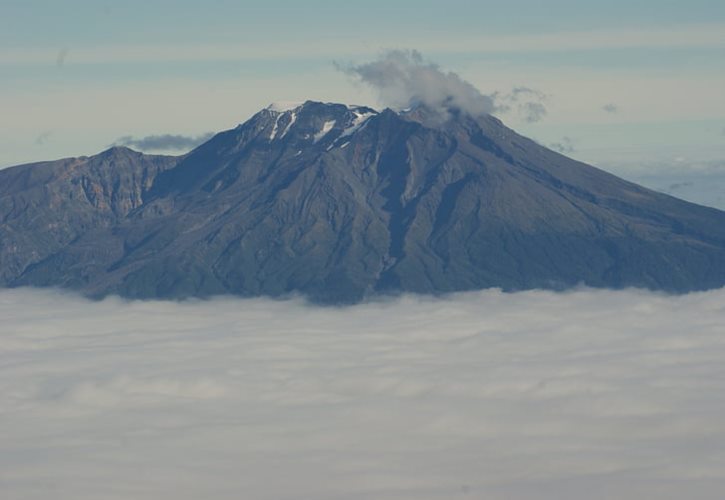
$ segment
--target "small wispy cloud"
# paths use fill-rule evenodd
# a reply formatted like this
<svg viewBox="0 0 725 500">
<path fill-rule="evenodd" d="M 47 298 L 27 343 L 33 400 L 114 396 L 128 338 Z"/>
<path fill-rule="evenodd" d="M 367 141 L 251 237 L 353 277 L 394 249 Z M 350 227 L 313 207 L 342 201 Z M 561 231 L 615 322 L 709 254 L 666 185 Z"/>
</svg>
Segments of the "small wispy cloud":
<svg viewBox="0 0 725 500">
<path fill-rule="evenodd" d="M 541 121 L 548 113 L 547 109 L 543 103 L 530 101 L 523 103 L 519 106 L 519 111 L 521 116 L 526 122 L 531 123 L 535 123 Z"/>
<path fill-rule="evenodd" d="M 159 151 L 170 150 L 179 151 L 192 149 L 210 139 L 214 135 L 213 131 L 197 136 L 174 135 L 170 134 L 152 135 L 138 138 L 131 136 L 124 136 L 116 140 L 112 146 L 126 146 L 144 151 L 150 150 L 153 151 Z"/>
<path fill-rule="evenodd" d="M 47 131 L 38 135 L 35 140 L 35 145 L 41 146 L 45 144 L 49 139 L 52 135 L 52 131 Z"/>
<path fill-rule="evenodd" d="M 691 187 L 693 186 L 693 182 L 687 181 L 682 181 L 684 182 L 679 182 L 673 183 L 668 186 L 668 191 L 673 192 L 671 191 L 676 191 L 681 189 Z"/>
<path fill-rule="evenodd" d="M 611 114 L 617 113 L 619 110 L 619 106 L 613 103 L 609 103 L 602 106 L 602 110 L 608 113 L 613 113 Z"/>
<path fill-rule="evenodd" d="M 549 144 L 549 148 L 560 153 L 564 154 L 568 154 L 572 153 L 576 151 L 575 146 L 575 141 L 571 138 L 565 135 L 560 141 Z"/>
<path fill-rule="evenodd" d="M 61 69 L 64 65 L 69 54 L 70 50 L 66 47 L 64 47 L 59 50 L 56 56 L 56 66 Z"/>
<path fill-rule="evenodd" d="M 491 95 L 496 105 L 496 112 L 503 113 L 512 113 L 520 119 L 529 123 L 535 123 L 540 121 L 549 113 L 545 103 L 548 99 L 548 95 L 541 91 L 527 86 L 518 86 L 513 88 L 508 92 L 498 91 Z"/>
</svg>

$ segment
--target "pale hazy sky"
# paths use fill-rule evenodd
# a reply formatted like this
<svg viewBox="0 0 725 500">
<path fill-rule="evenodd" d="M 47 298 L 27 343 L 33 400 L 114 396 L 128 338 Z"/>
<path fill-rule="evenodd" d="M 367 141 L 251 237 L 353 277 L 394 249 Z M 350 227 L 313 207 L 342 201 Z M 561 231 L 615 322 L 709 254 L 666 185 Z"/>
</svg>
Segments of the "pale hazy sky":
<svg viewBox="0 0 725 500">
<path fill-rule="evenodd" d="M 385 49 L 416 49 L 447 70 L 455 71 L 485 93 L 508 92 L 515 87 L 530 87 L 544 94 L 547 113 L 538 123 L 528 123 L 513 112 L 501 116 L 511 127 L 546 144 L 561 144 L 576 158 L 616 169 L 618 164 L 697 165 L 725 160 L 725 3 L 719 0 L 582 2 L 578 1 L 391 1 L 341 2 L 314 0 L 304 2 L 212 1 L 28 1 L 0 0 L 0 166 L 99 152 L 121 137 L 172 134 L 197 136 L 235 126 L 272 101 L 309 99 L 377 105 L 374 95 L 334 69 L 333 62 L 363 62 L 375 58 Z"/>
</svg>

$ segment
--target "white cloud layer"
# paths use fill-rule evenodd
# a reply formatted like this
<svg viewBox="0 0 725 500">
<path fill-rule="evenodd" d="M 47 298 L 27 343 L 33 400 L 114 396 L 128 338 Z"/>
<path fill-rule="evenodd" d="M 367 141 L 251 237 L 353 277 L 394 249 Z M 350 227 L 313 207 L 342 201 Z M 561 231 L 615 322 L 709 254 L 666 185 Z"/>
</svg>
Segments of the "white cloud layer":
<svg viewBox="0 0 725 500">
<path fill-rule="evenodd" d="M 190 303 L 102 301 L 93 303 L 74 296 L 48 291 L 5 290 L 0 292 L 0 486 L 3 499 L 302 499 L 635 499 L 720 499 L 725 483 L 725 290 L 674 297 L 635 291 L 526 292 L 514 294 L 486 291 L 437 300 L 413 297 L 340 309 L 312 307 L 298 301 L 222 299 Z"/>
</svg>

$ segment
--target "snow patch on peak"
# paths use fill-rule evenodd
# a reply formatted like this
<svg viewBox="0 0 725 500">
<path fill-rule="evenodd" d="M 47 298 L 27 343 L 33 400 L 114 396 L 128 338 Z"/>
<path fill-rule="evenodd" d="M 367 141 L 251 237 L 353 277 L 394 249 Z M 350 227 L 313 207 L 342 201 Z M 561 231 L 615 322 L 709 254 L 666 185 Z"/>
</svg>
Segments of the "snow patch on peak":
<svg viewBox="0 0 725 500">
<path fill-rule="evenodd" d="M 276 119 L 271 133 L 269 139 L 273 141 L 277 133 L 278 129 L 279 122 L 282 115 L 278 115 Z"/>
<path fill-rule="evenodd" d="M 372 111 L 361 112 L 361 111 L 354 110 L 355 117 L 352 122 L 341 134 L 338 139 L 342 138 L 347 137 L 353 134 L 358 130 L 366 123 L 368 119 L 377 114 L 376 112 Z"/>
<path fill-rule="evenodd" d="M 322 129 L 319 132 L 315 134 L 313 138 L 313 142 L 316 143 L 318 142 L 331 131 L 337 121 L 334 120 L 324 122 Z"/>
<path fill-rule="evenodd" d="M 304 104 L 303 102 L 293 101 L 278 101 L 270 104 L 266 109 L 273 112 L 283 113 L 289 111 L 293 110 L 298 108 Z"/>
<path fill-rule="evenodd" d="M 346 105 L 348 109 L 348 110 L 352 111 L 356 113 L 372 113 L 377 114 L 380 112 L 379 111 L 371 107 L 364 105 Z"/>
<path fill-rule="evenodd" d="M 289 121 L 284 129 L 281 134 L 280 137 L 281 138 L 285 137 L 288 132 L 297 119 L 297 113 L 293 111 L 290 115 Z"/>
</svg>

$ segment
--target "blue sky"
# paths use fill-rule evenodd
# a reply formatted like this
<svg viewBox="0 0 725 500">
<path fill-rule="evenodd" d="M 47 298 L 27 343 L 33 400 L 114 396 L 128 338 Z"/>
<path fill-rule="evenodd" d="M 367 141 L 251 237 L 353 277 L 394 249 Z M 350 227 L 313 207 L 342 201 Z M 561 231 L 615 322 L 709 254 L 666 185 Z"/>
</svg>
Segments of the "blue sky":
<svg viewBox="0 0 725 500">
<path fill-rule="evenodd" d="M 684 23 L 708 23 L 725 19 L 725 5 L 717 0 L 694 0 L 686 3 L 672 0 L 638 1 L 611 0 L 607 2 L 557 1 L 541 2 L 537 0 L 503 2 L 459 0 L 445 2 L 425 0 L 401 1 L 368 0 L 364 2 L 347 2 L 314 0 L 300 1 L 280 0 L 273 2 L 212 0 L 203 2 L 186 0 L 148 1 L 129 0 L 124 2 L 99 1 L 4 0 L 1 40 L 2 44 L 41 46 L 63 43 L 129 42 L 129 35 L 142 42 L 202 40 L 230 41 L 249 35 L 262 35 L 271 29 L 283 29 L 283 36 L 322 36 L 321 27 L 326 33 L 338 34 L 367 32 L 372 35 L 432 30 L 442 34 L 461 31 L 478 33 L 482 31 L 499 34 L 522 34 L 621 27 L 675 26 Z"/>
<path fill-rule="evenodd" d="M 448 71 L 455 71 L 485 93 L 506 92 L 517 86 L 531 87 L 545 94 L 546 117 L 530 124 L 514 113 L 500 115 L 507 124 L 545 144 L 569 143 L 569 155 L 625 174 L 686 166 L 703 170 L 725 159 L 725 1 L 620 1 L 599 2 L 565 1 L 398 1 L 337 2 L 317 0 L 303 2 L 177 1 L 0 1 L 0 166 L 98 152 L 122 136 L 160 134 L 198 135 L 235 126 L 271 101 L 312 99 L 378 105 L 375 95 L 334 69 L 332 62 L 363 62 L 375 58 L 385 49 L 416 49 Z M 613 103 L 614 113 L 602 108 Z"/>
</svg>

